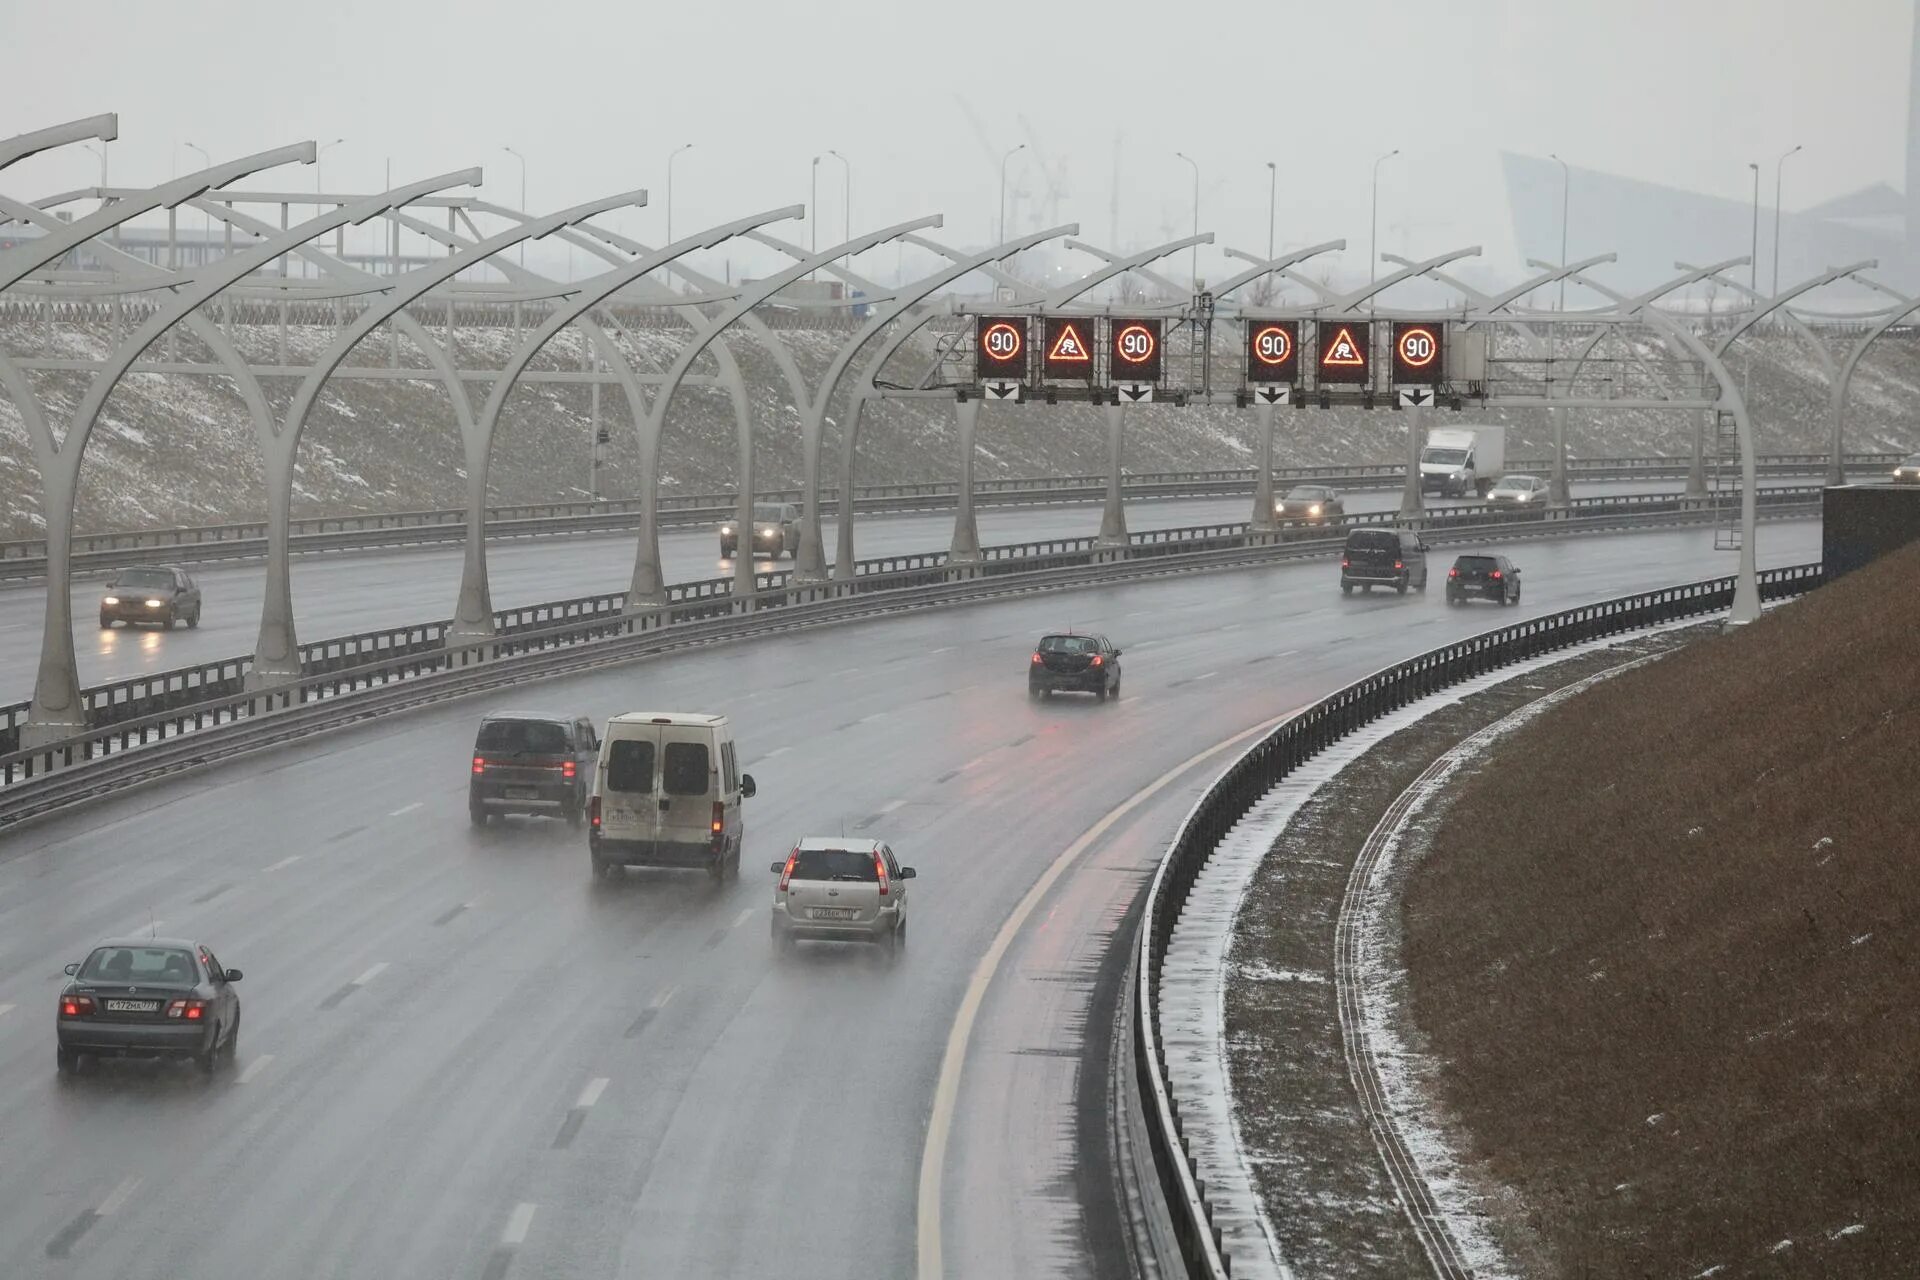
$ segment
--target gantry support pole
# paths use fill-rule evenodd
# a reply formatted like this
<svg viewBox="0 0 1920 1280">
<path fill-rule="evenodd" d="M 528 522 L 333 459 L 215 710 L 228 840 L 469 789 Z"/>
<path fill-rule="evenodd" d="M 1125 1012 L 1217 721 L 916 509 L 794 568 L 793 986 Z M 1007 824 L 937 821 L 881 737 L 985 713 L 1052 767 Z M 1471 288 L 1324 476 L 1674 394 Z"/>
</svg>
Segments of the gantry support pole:
<svg viewBox="0 0 1920 1280">
<path fill-rule="evenodd" d="M 1107 433 L 1107 466 L 1106 489 L 1101 525 L 1096 540 L 1098 547 L 1125 548 L 1129 543 L 1122 485 L 1125 417 L 1125 405 L 1109 404 L 1102 409 Z"/>
<path fill-rule="evenodd" d="M 980 557 L 980 545 L 975 512 L 974 491 L 977 420 L 982 402 L 974 397 L 954 402 L 960 465 L 957 488 L 957 505 L 954 531 L 949 551 L 949 564 L 976 564 Z"/>
<path fill-rule="evenodd" d="M 1277 529 L 1273 478 L 1276 414 L 1274 405 L 1256 405 L 1255 411 L 1259 442 L 1256 454 L 1255 484 L 1251 525 L 1253 532 L 1267 533 Z"/>
<path fill-rule="evenodd" d="M 90 435 L 109 394 L 144 351 L 186 317 L 275 258 L 340 227 L 374 218 L 392 206 L 456 185 L 478 185 L 481 171 L 470 169 L 427 180 L 333 210 L 199 271 L 109 356 L 75 408 L 69 428 L 57 448 L 41 460 L 49 501 L 43 512 L 47 523 L 48 592 L 40 663 L 32 709 L 21 735 L 22 746 L 44 745 L 85 729 L 85 711 L 81 698 L 73 642 L 70 585 L 72 519 L 79 470 Z"/>
</svg>

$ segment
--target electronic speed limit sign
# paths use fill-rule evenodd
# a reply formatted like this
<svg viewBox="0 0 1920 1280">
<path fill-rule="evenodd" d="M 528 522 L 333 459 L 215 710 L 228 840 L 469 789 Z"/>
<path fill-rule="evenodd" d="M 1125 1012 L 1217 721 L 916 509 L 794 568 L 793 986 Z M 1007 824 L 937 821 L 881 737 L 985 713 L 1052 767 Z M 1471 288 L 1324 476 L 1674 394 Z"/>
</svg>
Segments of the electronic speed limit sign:
<svg viewBox="0 0 1920 1280">
<path fill-rule="evenodd" d="M 1160 320 L 1114 319 L 1110 326 L 1111 342 L 1108 380 L 1115 383 L 1130 382 L 1156 382 L 1160 380 L 1162 364 L 1161 347 L 1162 333 Z"/>
<path fill-rule="evenodd" d="M 1024 375 L 1028 364 L 1026 319 L 1022 317 L 983 317 L 977 319 L 976 362 L 976 380 L 981 382 L 1009 379 L 1020 380 Z"/>
<path fill-rule="evenodd" d="M 1270 383 L 1275 382 L 1293 383 L 1297 381 L 1298 361 L 1298 323 L 1291 321 L 1255 321 L 1248 324 L 1247 341 L 1247 377 L 1250 382 Z"/>
<path fill-rule="evenodd" d="M 1403 321 L 1394 323 L 1392 331 L 1391 365 L 1392 381 L 1396 384 L 1408 383 L 1431 385 L 1440 381 L 1443 368 L 1443 325 L 1435 322 Z"/>
</svg>

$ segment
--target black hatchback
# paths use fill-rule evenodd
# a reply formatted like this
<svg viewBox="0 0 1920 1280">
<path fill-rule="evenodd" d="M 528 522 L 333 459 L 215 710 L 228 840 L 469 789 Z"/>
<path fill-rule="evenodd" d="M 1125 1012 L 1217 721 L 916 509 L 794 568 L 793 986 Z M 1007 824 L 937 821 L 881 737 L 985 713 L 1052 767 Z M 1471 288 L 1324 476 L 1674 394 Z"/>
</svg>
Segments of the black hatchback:
<svg viewBox="0 0 1920 1280">
<path fill-rule="evenodd" d="M 572 825 L 581 824 L 600 745 L 590 719 L 525 712 L 502 712 L 487 716 L 479 726 L 472 755 L 468 809 L 473 825 L 485 825 L 491 816 L 515 813 L 564 817 Z"/>
<path fill-rule="evenodd" d="M 1503 605 L 1518 605 L 1521 597 L 1520 569 L 1505 556 L 1469 554 L 1459 556 L 1449 571 L 1446 587 L 1446 597 L 1448 605 L 1459 605 L 1470 599 L 1487 599 Z"/>
<path fill-rule="evenodd" d="M 1056 691 L 1091 692 L 1102 702 L 1119 696 L 1121 687 L 1120 651 L 1103 636 L 1064 633 L 1044 635 L 1036 645 L 1029 664 L 1028 693 L 1032 700 L 1048 699 Z"/>
</svg>

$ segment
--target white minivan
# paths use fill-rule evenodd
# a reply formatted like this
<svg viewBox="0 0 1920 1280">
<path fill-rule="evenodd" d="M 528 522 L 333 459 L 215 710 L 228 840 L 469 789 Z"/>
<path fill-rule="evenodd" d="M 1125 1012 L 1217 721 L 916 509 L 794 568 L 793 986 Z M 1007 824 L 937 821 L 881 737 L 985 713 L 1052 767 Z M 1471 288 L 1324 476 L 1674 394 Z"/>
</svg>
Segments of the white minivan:
<svg viewBox="0 0 1920 1280">
<path fill-rule="evenodd" d="M 725 716 L 674 712 L 634 712 L 612 717 L 603 732 L 589 803 L 589 848 L 594 875 L 608 876 L 627 866 L 704 869 L 716 880 L 737 877 L 743 832 L 740 801 L 756 794 L 752 776 L 741 773 L 729 722 Z"/>
</svg>

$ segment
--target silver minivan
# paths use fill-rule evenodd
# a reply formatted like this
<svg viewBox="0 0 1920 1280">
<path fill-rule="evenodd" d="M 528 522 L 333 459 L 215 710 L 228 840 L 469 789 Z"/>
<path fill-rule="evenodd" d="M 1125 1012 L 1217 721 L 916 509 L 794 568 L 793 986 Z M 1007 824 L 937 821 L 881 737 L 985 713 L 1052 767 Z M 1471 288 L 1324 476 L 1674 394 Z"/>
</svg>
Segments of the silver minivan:
<svg viewBox="0 0 1920 1280">
<path fill-rule="evenodd" d="M 704 869 L 716 880 L 737 877 L 743 830 L 740 801 L 756 794 L 752 777 L 740 771 L 730 724 L 725 716 L 674 712 L 633 712 L 610 718 L 602 735 L 589 804 L 589 848 L 594 875 L 608 876 L 627 866 Z"/>
<path fill-rule="evenodd" d="M 905 946 L 908 914 L 908 882 L 916 878 L 915 868 L 899 866 L 892 850 L 883 841 L 842 837 L 808 837 L 797 843 L 784 862 L 772 862 L 770 870 L 779 876 L 772 909 L 772 941 L 777 951 L 789 951 L 802 939 L 861 941 L 880 944 L 893 954 Z"/>
</svg>

